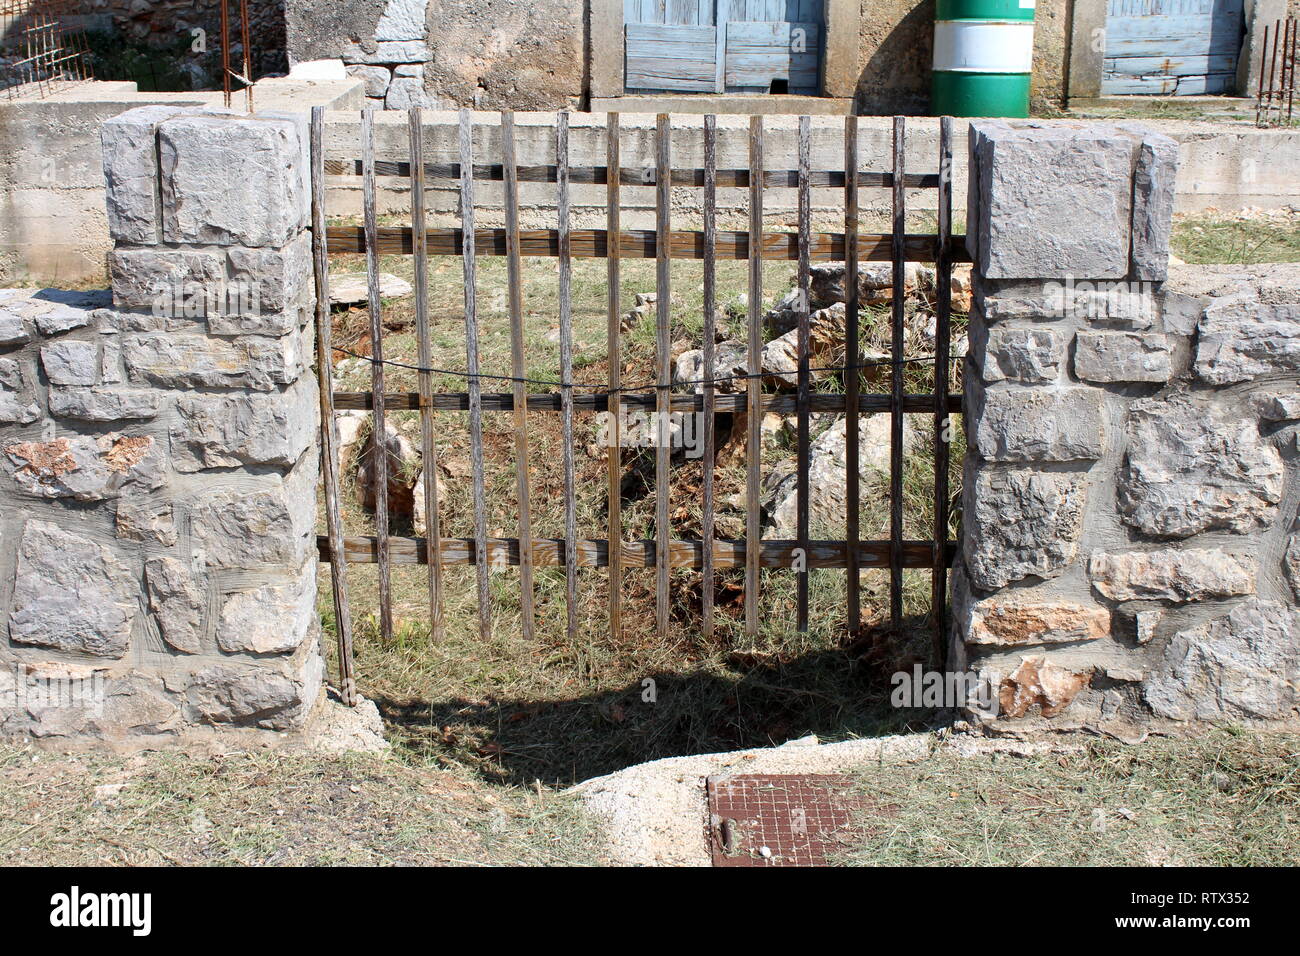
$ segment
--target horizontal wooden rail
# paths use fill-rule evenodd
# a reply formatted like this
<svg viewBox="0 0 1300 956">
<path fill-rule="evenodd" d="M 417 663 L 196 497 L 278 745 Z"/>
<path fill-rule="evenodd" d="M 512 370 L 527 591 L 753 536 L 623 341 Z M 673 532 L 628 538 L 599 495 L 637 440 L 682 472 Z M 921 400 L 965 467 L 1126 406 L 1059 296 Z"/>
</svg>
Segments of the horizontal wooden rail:
<svg viewBox="0 0 1300 956">
<path fill-rule="evenodd" d="M 844 541 L 816 540 L 808 541 L 807 562 L 808 568 L 846 568 L 847 547 Z M 423 565 L 428 563 L 427 539 L 415 537 L 389 537 L 388 557 L 393 564 Z M 792 567 L 799 542 L 790 540 L 764 540 L 761 544 L 760 565 L 766 568 Z M 633 540 L 620 543 L 621 566 L 627 568 L 655 567 L 655 541 Z M 564 539 L 534 538 L 532 542 L 532 559 L 534 566 L 561 567 L 565 566 Z M 517 566 L 519 562 L 519 539 L 490 537 L 485 541 L 488 565 Z M 715 569 L 745 567 L 745 540 L 715 539 L 713 553 Z M 379 545 L 375 536 L 351 536 L 344 539 L 343 546 L 346 563 L 376 563 Z M 702 543 L 697 540 L 673 540 L 669 544 L 671 566 L 675 568 L 699 568 L 702 564 Z M 475 564 L 473 539 L 441 538 L 441 558 L 444 566 Z M 607 540 L 583 539 L 577 540 L 577 564 L 582 567 L 607 567 L 609 550 Z M 890 567 L 890 541 L 863 541 L 858 544 L 858 567 Z M 904 541 L 903 546 L 903 567 L 931 569 L 934 563 L 934 545 L 927 541 Z M 320 560 L 327 562 L 333 560 L 327 535 L 316 538 Z M 951 567 L 958 545 L 950 541 L 946 546 L 945 563 Z"/>
<path fill-rule="evenodd" d="M 533 229 L 518 232 L 519 255 L 533 257 L 555 257 L 559 255 L 558 229 Z M 652 230 L 626 230 L 620 231 L 619 258 L 656 259 L 656 233 Z M 607 230 L 587 229 L 570 232 L 571 255 L 581 258 L 607 258 L 608 252 Z M 413 230 L 407 226 L 378 228 L 376 238 L 379 255 L 412 255 L 415 247 Z M 362 253 L 366 251 L 365 229 L 355 226 L 331 226 L 326 229 L 330 253 Z M 670 258 L 702 260 L 706 257 L 703 231 L 673 231 L 668 239 Z M 798 256 L 798 233 L 762 233 L 761 258 L 765 260 L 796 260 Z M 461 229 L 440 228 L 426 230 L 426 250 L 429 255 L 461 256 L 464 252 Z M 846 240 L 843 233 L 813 233 L 810 237 L 812 261 L 844 261 Z M 749 233 L 741 231 L 717 231 L 717 259 L 744 260 L 749 259 Z M 938 256 L 938 236 L 931 234 L 907 236 L 904 243 L 904 259 L 913 262 L 935 262 Z M 475 229 L 475 255 L 504 257 L 507 253 L 507 230 L 500 228 Z M 860 261 L 892 261 L 892 235 L 864 234 L 858 237 Z M 948 249 L 951 261 L 970 262 L 963 236 L 953 236 Z"/>
<path fill-rule="evenodd" d="M 558 182 L 558 168 L 554 165 L 521 165 L 516 167 L 518 182 L 553 183 Z M 621 185 L 644 186 L 658 185 L 654 166 L 620 168 L 618 180 Z M 569 168 L 570 184 L 608 184 L 608 166 Z M 842 169 L 809 172 L 809 186 L 815 188 L 844 188 L 847 177 Z M 716 173 L 716 187 L 747 188 L 750 184 L 750 171 L 746 169 L 718 169 Z M 770 188 L 797 188 L 798 170 L 771 170 L 763 173 L 763 185 Z M 704 187 L 705 169 L 674 169 L 671 173 L 671 186 Z M 411 168 L 409 162 L 376 160 L 374 167 L 376 176 L 409 178 Z M 425 178 L 459 180 L 461 167 L 456 163 L 425 163 Z M 330 175 L 361 176 L 362 160 L 326 160 L 325 172 Z M 868 187 L 889 188 L 893 186 L 893 172 L 858 171 L 858 185 Z M 488 163 L 473 165 L 474 180 L 504 182 L 505 165 Z M 910 188 L 938 188 L 940 181 L 938 174 L 904 174 L 904 186 Z"/>
<path fill-rule="evenodd" d="M 420 393 L 412 392 L 385 393 L 385 407 L 390 410 L 415 410 L 426 407 L 439 411 L 463 411 L 469 408 L 469 393 L 435 393 L 427 405 L 422 405 Z M 846 396 L 838 393 L 814 393 L 810 398 L 810 411 L 823 413 L 846 412 Z M 335 409 L 357 410 L 373 408 L 372 392 L 334 392 L 333 396 Z M 530 411 L 561 411 L 561 402 L 559 392 L 536 392 L 527 394 L 527 406 Z M 572 405 L 576 411 L 597 412 L 609 410 L 607 394 L 585 394 L 575 392 Z M 763 410 L 789 414 L 797 410 L 797 396 L 793 394 L 772 394 L 763 396 Z M 858 408 L 861 413 L 884 413 L 890 411 L 890 396 L 886 394 L 864 394 L 859 397 Z M 481 394 L 483 411 L 511 411 L 515 407 L 512 393 L 485 393 Z M 934 395 L 910 394 L 903 397 L 903 411 L 910 413 L 934 413 Z M 746 407 L 746 395 L 742 393 L 715 395 L 715 409 L 719 412 L 743 412 Z M 673 394 L 671 403 L 672 411 L 702 411 L 704 396 L 697 394 Z M 654 393 L 624 393 L 621 401 L 625 408 L 654 409 L 656 404 Z M 950 394 L 947 402 L 949 412 L 962 412 L 962 395 Z"/>
</svg>

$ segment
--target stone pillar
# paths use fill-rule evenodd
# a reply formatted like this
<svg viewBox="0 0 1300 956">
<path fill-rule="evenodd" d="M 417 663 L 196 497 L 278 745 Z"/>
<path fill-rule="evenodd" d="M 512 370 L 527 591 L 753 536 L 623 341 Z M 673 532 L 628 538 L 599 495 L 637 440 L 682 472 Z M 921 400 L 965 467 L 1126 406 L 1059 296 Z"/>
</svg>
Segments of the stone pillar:
<svg viewBox="0 0 1300 956">
<path fill-rule="evenodd" d="M 316 601 L 315 511 L 318 458 L 316 385 L 310 369 L 314 296 L 308 224 L 309 186 L 305 124 L 293 117 L 146 107 L 112 118 L 102 129 L 110 222 L 112 297 L 46 292 L 0 297 L 0 445 L 7 474 L 0 489 L 0 598 L 7 606 L 0 727 L 7 734 L 153 742 L 223 732 L 285 731 L 301 725 L 321 694 L 323 672 Z M 73 682 L 89 705 L 76 707 L 32 699 L 46 677 Z"/>
<path fill-rule="evenodd" d="M 1300 666 L 1300 618 L 1280 560 L 1296 508 L 1280 509 L 1288 467 L 1295 467 L 1294 437 L 1261 420 L 1254 407 L 1281 392 L 1300 399 L 1294 375 L 1300 344 L 1300 306 L 1263 304 L 1260 288 L 1217 300 L 1172 292 L 1168 278 L 1168 245 L 1177 152 L 1171 139 L 1130 126 L 982 122 L 971 125 L 968 242 L 976 267 L 965 389 L 966 458 L 961 555 L 953 580 L 954 660 L 986 678 L 978 715 L 995 725 L 1104 726 L 1122 733 L 1161 721 L 1294 719 Z M 1300 290 L 1273 290 L 1271 302 L 1300 302 Z M 1266 387 L 1225 391 L 1221 386 L 1258 380 Z"/>
</svg>

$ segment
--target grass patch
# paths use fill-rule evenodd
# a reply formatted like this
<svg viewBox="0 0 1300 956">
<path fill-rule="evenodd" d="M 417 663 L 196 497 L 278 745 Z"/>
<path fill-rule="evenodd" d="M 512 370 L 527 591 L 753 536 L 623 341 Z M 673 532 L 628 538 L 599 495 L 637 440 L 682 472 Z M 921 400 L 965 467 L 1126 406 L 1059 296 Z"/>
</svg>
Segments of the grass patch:
<svg viewBox="0 0 1300 956">
<path fill-rule="evenodd" d="M 851 845 L 840 862 L 856 865 L 1257 865 L 1295 865 L 1300 855 L 1300 736 L 1221 731 L 1197 738 L 1152 738 L 1137 746 L 1093 739 L 1077 751 L 1024 757 L 999 754 L 966 759 L 942 752 L 916 765 L 862 768 L 855 787 L 869 805 L 846 838 Z"/>
<path fill-rule="evenodd" d="M 1246 218 L 1212 215 L 1178 217 L 1175 221 L 1171 241 L 1172 252 L 1189 264 L 1243 264 L 1300 261 L 1300 216 L 1265 218 Z"/>
</svg>

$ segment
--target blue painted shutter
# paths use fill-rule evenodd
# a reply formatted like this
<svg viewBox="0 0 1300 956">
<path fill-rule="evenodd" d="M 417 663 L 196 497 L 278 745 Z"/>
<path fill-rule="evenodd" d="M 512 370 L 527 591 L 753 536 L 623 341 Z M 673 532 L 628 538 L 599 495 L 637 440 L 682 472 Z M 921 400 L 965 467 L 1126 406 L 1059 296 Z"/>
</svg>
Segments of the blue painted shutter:
<svg viewBox="0 0 1300 956">
<path fill-rule="evenodd" d="M 1108 0 L 1102 83 L 1102 94 L 1152 94 L 1192 95 L 1229 92 L 1235 87 L 1237 62 L 1244 31 L 1243 0 Z"/>
</svg>

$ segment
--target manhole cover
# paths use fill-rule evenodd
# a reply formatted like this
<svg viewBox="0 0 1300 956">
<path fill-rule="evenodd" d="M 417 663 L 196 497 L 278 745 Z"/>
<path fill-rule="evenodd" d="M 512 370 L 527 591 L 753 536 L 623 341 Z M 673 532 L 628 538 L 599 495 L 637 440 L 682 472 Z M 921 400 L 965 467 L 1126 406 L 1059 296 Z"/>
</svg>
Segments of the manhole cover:
<svg viewBox="0 0 1300 956">
<path fill-rule="evenodd" d="M 846 845 L 842 834 L 852 820 L 854 813 L 864 802 L 848 793 L 849 778 L 837 775 L 719 775 L 707 779 L 712 863 L 716 866 L 806 866 L 826 864 L 828 853 Z"/>
</svg>

